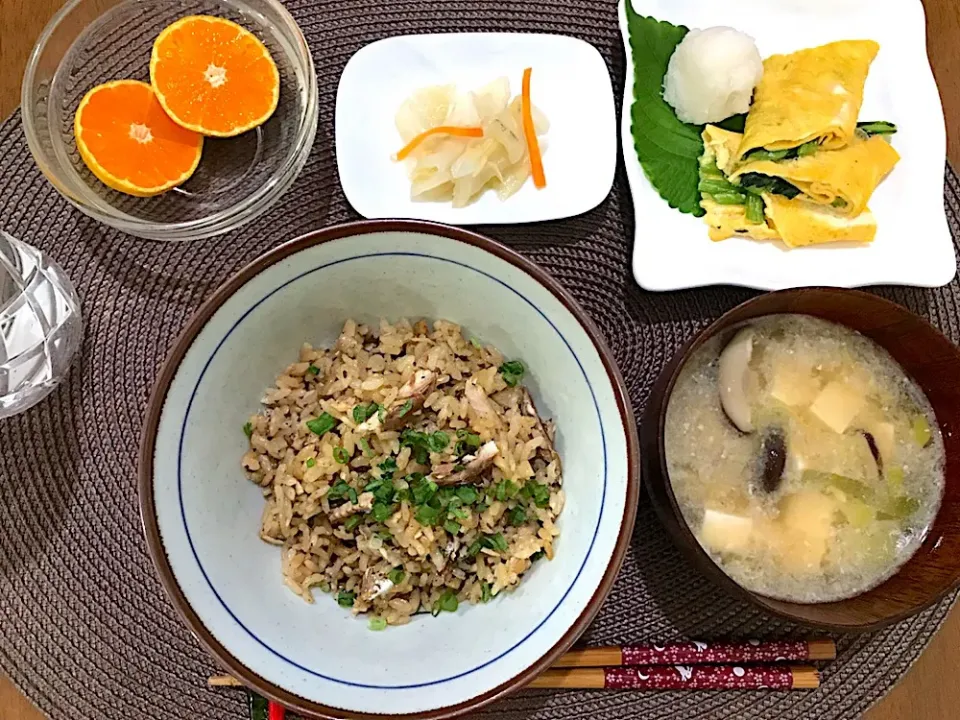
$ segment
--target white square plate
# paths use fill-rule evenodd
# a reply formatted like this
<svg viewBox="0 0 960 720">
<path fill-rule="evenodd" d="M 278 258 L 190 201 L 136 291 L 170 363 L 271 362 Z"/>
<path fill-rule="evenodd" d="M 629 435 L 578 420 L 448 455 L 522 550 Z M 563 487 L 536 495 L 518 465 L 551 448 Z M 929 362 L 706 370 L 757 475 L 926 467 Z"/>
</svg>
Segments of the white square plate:
<svg viewBox="0 0 960 720">
<path fill-rule="evenodd" d="M 599 51 L 580 39 L 556 35 L 500 33 L 455 33 L 391 37 L 365 46 L 349 60 L 340 79 L 335 114 L 336 155 L 342 187 L 351 206 L 366 218 L 413 218 L 459 225 L 536 222 L 579 215 L 598 205 L 611 190 L 616 164 L 616 115 L 611 79 Z M 533 103 L 544 112 L 550 123 L 544 160 L 547 188 L 538 191 L 529 181 L 505 203 L 489 190 L 466 208 L 455 209 L 448 203 L 412 201 L 405 166 L 390 159 L 403 145 L 393 119 L 402 102 L 416 90 L 430 85 L 456 84 L 460 92 L 476 89 L 503 75 L 509 79 L 513 96 L 519 93 L 523 69 L 532 66 L 531 93 Z"/>
<path fill-rule="evenodd" d="M 868 77 L 860 119 L 894 121 L 899 129 L 892 142 L 903 159 L 875 192 L 870 204 L 880 226 L 875 241 L 867 246 L 844 244 L 787 250 L 783 245 L 736 238 L 712 243 L 702 219 L 671 209 L 652 188 L 642 170 L 635 151 L 630 128 L 634 70 L 627 33 L 625 7 L 621 0 L 620 19 L 627 59 L 621 138 L 637 221 L 632 272 L 643 288 L 658 291 L 722 284 L 769 290 L 815 285 L 847 287 L 888 284 L 934 287 L 948 284 L 956 273 L 956 259 L 943 204 L 943 183 L 946 151 L 945 128 L 939 94 L 926 56 L 925 21 L 921 0 L 885 0 L 882 11 L 874 0 L 705 0 L 633 0 L 633 7 L 641 14 L 696 29 L 730 24 L 755 38 L 763 58 L 843 39 L 874 38 L 882 46 Z"/>
</svg>

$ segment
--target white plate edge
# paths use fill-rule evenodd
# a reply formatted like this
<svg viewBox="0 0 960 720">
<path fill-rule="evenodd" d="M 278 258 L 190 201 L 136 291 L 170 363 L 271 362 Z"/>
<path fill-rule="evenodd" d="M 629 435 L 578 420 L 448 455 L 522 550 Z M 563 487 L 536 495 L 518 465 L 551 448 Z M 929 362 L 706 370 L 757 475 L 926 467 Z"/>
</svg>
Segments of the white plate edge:
<svg viewBox="0 0 960 720">
<path fill-rule="evenodd" d="M 660 283 L 653 277 L 648 277 L 639 269 L 642 262 L 639 237 L 639 216 L 637 210 L 636 198 L 642 187 L 656 193 L 645 176 L 635 152 L 628 154 L 628 149 L 633 149 L 630 110 L 633 101 L 631 80 L 635 71 L 629 40 L 625 3 L 630 2 L 636 11 L 632 0 L 618 0 L 618 20 L 625 57 L 625 74 L 621 112 L 621 146 L 631 199 L 634 206 L 634 246 L 631 256 L 631 271 L 639 287 L 652 292 L 665 292 L 723 285 L 765 291 L 774 291 L 792 288 L 822 286 L 823 282 L 766 282 L 754 274 L 746 274 L 735 277 L 700 266 L 689 269 L 683 281 Z M 949 242 L 950 263 L 945 262 L 947 244 L 944 244 L 944 261 L 933 270 L 925 269 L 919 273 L 906 272 L 894 279 L 879 278 L 868 272 L 852 274 L 849 282 L 831 286 L 848 288 L 889 285 L 928 288 L 942 287 L 953 281 L 957 274 L 957 255 L 950 230 L 945 207 L 940 203 L 937 216 L 934 220 Z M 930 64 L 926 35 L 922 32 L 922 44 L 927 72 L 922 76 L 922 81 L 935 99 L 937 114 L 942 120 L 937 125 L 936 152 L 943 155 L 946 169 L 946 127 L 941 96 Z M 921 0 L 902 0 L 915 10 L 919 10 L 921 26 L 926 29 L 926 14 Z M 948 272 L 940 272 L 940 267 L 946 268 Z"/>
<path fill-rule="evenodd" d="M 538 37 L 557 38 L 585 46 L 595 56 L 607 79 L 606 86 L 609 90 L 609 105 L 614 134 L 616 130 L 617 95 L 613 86 L 613 79 L 605 59 L 596 46 L 580 37 L 555 33 L 498 32 L 448 32 L 444 33 L 412 33 L 382 38 L 368 43 L 353 53 L 345 64 L 338 80 L 334 109 L 334 156 L 340 186 L 348 203 L 362 217 L 369 220 L 388 219 L 407 219 L 441 223 L 462 227 L 470 227 L 484 225 L 518 225 L 567 219 L 582 215 L 595 209 L 609 197 L 615 183 L 618 160 L 618 147 L 614 141 L 611 158 L 607 163 L 604 182 L 597 184 L 596 199 L 591 199 L 584 203 L 583 209 L 577 208 L 569 212 L 562 210 L 558 213 L 532 215 L 528 219 L 502 218 L 468 220 L 453 222 L 449 217 L 428 213 L 415 214 L 411 213 L 383 214 L 364 206 L 363 202 L 356 202 L 356 197 L 344 182 L 340 168 L 339 137 L 336 120 L 340 113 L 341 87 L 348 70 L 357 57 L 375 46 L 391 43 L 398 40 L 413 40 L 460 36 Z M 424 203 L 424 207 L 433 207 L 434 203 Z"/>
</svg>

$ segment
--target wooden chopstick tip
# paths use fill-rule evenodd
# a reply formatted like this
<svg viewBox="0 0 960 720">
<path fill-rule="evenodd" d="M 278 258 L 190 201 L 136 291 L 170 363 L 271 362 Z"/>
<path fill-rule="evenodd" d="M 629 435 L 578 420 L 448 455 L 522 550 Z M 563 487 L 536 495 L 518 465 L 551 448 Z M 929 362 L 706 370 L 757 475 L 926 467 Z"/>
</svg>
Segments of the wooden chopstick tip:
<svg viewBox="0 0 960 720">
<path fill-rule="evenodd" d="M 809 660 L 832 660 L 836 658 L 837 654 L 836 644 L 834 640 L 826 638 L 827 639 L 816 639 L 808 641 Z"/>
<path fill-rule="evenodd" d="M 232 676 L 228 675 L 219 675 L 208 678 L 207 683 L 209 687 L 243 687 L 243 684 L 239 680 Z"/>
<path fill-rule="evenodd" d="M 605 668 L 574 667 L 576 668 L 548 669 L 532 680 L 527 686 L 528 688 L 551 689 L 604 689 L 606 685 L 606 672 Z"/>
<path fill-rule="evenodd" d="M 810 666 L 791 666 L 790 670 L 793 680 L 793 688 L 798 689 L 816 689 L 820 687 L 820 674 L 818 670 Z"/>
<path fill-rule="evenodd" d="M 552 667 L 557 668 L 590 667 L 596 667 L 619 666 L 623 664 L 623 653 L 620 647 L 600 647 L 574 648 L 568 651 L 557 660 Z"/>
</svg>

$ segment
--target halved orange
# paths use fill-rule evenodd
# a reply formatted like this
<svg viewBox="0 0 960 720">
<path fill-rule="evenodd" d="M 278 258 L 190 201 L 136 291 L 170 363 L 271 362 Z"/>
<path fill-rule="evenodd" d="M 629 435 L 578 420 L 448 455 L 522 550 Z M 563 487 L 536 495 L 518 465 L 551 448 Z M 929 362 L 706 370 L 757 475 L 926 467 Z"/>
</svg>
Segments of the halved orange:
<svg viewBox="0 0 960 720">
<path fill-rule="evenodd" d="M 204 136 L 175 124 L 166 114 L 149 83 L 132 80 L 118 80 L 92 88 L 83 98 L 74 119 L 74 130 L 78 149 L 83 160 L 98 179 L 113 189 L 132 195 L 147 197 L 159 194 L 184 182 L 192 176 L 200 161 Z"/>
<path fill-rule="evenodd" d="M 230 137 L 250 130 L 265 122 L 276 110 L 279 97 L 279 73 L 269 51 L 257 37 L 239 25 L 226 19 L 209 16 L 189 16 L 179 20 L 162 31 L 153 46 L 150 67 L 151 82 L 163 107 L 172 119 L 183 127 L 211 136 Z"/>
</svg>

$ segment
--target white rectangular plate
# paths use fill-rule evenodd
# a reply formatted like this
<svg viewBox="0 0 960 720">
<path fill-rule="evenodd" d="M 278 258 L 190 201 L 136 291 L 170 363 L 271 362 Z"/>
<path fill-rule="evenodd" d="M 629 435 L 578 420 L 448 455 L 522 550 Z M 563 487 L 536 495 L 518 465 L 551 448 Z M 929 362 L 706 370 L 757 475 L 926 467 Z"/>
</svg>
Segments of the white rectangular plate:
<svg viewBox="0 0 960 720">
<path fill-rule="evenodd" d="M 593 46 L 576 38 L 555 35 L 500 33 L 454 33 L 392 37 L 365 46 L 350 59 L 341 77 L 337 97 L 335 123 L 337 161 L 342 186 L 349 203 L 365 218 L 413 218 L 459 225 L 533 222 L 574 216 L 594 208 L 609 194 L 613 181 L 617 155 L 615 102 L 610 77 L 603 59 Z M 519 94 L 524 68 L 532 66 L 531 93 L 533 103 L 544 112 L 550 123 L 544 160 L 547 187 L 538 191 L 530 180 L 511 198 L 503 202 L 490 190 L 466 208 L 454 209 L 450 203 L 412 201 L 405 166 L 390 159 L 403 145 L 393 119 L 402 102 L 417 89 L 437 84 L 456 84 L 459 91 L 475 90 L 502 76 L 508 77 L 513 95 Z"/>
<path fill-rule="evenodd" d="M 867 81 L 860 119 L 894 121 L 900 130 L 892 140 L 902 159 L 869 202 L 880 226 L 875 241 L 869 245 L 840 244 L 787 250 L 781 243 L 766 243 L 737 238 L 712 243 L 703 220 L 671 209 L 652 188 L 639 163 L 631 134 L 634 68 L 627 33 L 625 7 L 621 0 L 620 19 L 627 59 L 621 133 L 626 167 L 637 220 L 632 272 L 644 289 L 660 291 L 720 284 L 727 284 L 769 290 L 816 285 L 846 287 L 887 284 L 934 287 L 948 284 L 956 273 L 956 261 L 942 198 L 946 148 L 944 120 L 939 94 L 926 56 L 925 21 L 921 0 L 888 0 L 881 11 L 874 0 L 792 0 L 632 0 L 638 13 L 692 28 L 731 25 L 755 38 L 762 57 L 845 39 L 874 39 L 882 46 Z"/>
</svg>

